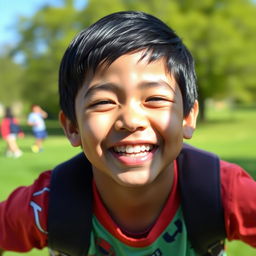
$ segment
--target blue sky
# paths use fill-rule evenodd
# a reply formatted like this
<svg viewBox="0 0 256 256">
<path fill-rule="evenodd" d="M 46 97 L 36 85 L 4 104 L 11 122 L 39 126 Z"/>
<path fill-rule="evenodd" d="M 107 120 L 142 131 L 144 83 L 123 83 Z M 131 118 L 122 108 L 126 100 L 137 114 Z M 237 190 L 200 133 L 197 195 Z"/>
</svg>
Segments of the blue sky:
<svg viewBox="0 0 256 256">
<path fill-rule="evenodd" d="M 0 0 L 0 8 L 1 12 L 0 21 L 0 44 L 14 44 L 17 42 L 18 38 L 13 27 L 19 16 L 31 16 L 42 6 L 46 4 L 50 4 L 56 6 L 61 5 L 62 0 Z M 81 6 L 85 4 L 86 0 L 76 0 L 76 5 L 77 7 Z"/>
</svg>

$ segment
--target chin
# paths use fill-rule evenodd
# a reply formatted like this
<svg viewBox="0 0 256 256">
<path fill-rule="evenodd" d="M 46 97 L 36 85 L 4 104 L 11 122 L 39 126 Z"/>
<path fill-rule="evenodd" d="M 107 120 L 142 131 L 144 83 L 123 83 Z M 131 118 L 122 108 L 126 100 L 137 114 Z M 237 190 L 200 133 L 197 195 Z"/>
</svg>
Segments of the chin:
<svg viewBox="0 0 256 256">
<path fill-rule="evenodd" d="M 131 187 L 139 187 L 147 185 L 151 183 L 154 179 L 148 172 L 138 171 L 131 171 L 133 172 L 119 174 L 117 178 L 118 178 L 118 182 L 121 183 L 122 186 Z"/>
</svg>

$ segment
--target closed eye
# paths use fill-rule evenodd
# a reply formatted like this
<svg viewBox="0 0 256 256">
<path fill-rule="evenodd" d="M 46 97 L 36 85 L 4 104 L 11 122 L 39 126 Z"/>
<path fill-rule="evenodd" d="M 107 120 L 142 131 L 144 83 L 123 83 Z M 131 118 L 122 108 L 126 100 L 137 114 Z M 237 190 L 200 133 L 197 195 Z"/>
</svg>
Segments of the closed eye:
<svg viewBox="0 0 256 256">
<path fill-rule="evenodd" d="M 148 97 L 145 101 L 145 106 L 151 108 L 162 108 L 169 107 L 172 102 L 173 104 L 173 100 L 170 98 L 169 98 L 162 96 L 151 96 L 153 97 Z"/>
<path fill-rule="evenodd" d="M 92 101 L 89 105 L 88 103 L 88 109 L 92 109 L 92 110 L 94 109 L 96 111 L 107 111 L 111 109 L 116 105 L 115 101 L 111 100 L 100 100 L 96 101 Z"/>
<path fill-rule="evenodd" d="M 113 101 L 109 100 L 102 100 L 97 102 L 96 102 L 91 105 L 92 106 L 102 105 L 111 104 L 115 104 Z"/>
<path fill-rule="evenodd" d="M 161 97 L 151 97 L 146 100 L 147 101 L 169 101 L 165 98 Z"/>
</svg>

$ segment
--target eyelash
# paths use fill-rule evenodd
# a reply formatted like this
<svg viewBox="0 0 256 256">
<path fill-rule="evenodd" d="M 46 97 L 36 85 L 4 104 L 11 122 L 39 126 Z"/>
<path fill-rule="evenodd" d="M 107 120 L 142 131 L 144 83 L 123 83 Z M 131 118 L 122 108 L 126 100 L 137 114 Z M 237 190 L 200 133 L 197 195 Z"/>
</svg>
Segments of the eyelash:
<svg viewBox="0 0 256 256">
<path fill-rule="evenodd" d="M 102 100 L 91 104 L 90 107 L 92 107 L 102 105 L 111 104 L 115 104 L 113 101 L 109 100 Z"/>
<path fill-rule="evenodd" d="M 145 103 L 152 104 L 152 106 L 159 106 L 159 104 L 163 104 L 165 105 L 166 103 L 171 101 L 162 96 L 154 96 L 150 97 L 149 96 L 146 100 L 145 98 Z M 100 107 L 104 108 L 104 106 L 108 107 L 108 106 L 112 108 L 116 103 L 115 101 L 106 99 L 107 100 L 101 100 L 94 102 L 92 102 L 89 106 L 89 108 L 98 108 L 96 107 L 102 108 Z M 149 106 L 151 106 L 150 104 Z M 150 103 L 151 102 L 153 103 Z"/>
<path fill-rule="evenodd" d="M 161 97 L 151 97 L 146 100 L 147 101 L 166 101 L 166 99 Z"/>
</svg>

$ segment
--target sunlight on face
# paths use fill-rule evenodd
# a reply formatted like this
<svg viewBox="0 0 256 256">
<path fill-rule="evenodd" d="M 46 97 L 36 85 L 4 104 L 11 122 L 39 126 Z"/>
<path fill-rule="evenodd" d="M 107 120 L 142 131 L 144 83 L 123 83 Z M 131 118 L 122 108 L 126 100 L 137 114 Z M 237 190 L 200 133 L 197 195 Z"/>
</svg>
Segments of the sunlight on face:
<svg viewBox="0 0 256 256">
<path fill-rule="evenodd" d="M 121 56 L 106 68 L 99 68 L 90 83 L 82 87 L 76 98 L 76 113 L 81 144 L 86 155 L 99 174 L 110 177 L 117 182 L 129 186 L 150 183 L 171 164 L 178 154 L 182 145 L 183 135 L 183 105 L 181 92 L 173 77 L 166 70 L 165 61 L 161 59 L 149 64 L 146 58 L 140 60 L 143 52 L 137 52 Z"/>
</svg>

